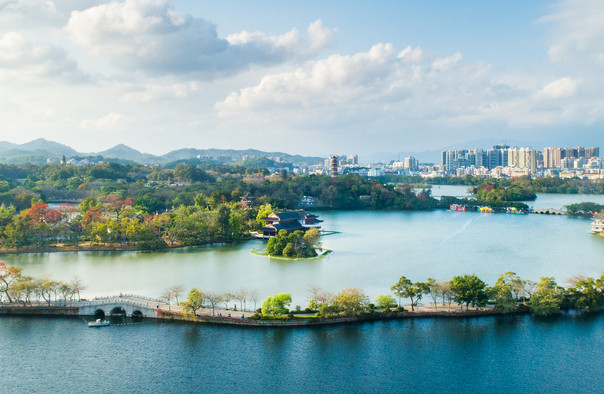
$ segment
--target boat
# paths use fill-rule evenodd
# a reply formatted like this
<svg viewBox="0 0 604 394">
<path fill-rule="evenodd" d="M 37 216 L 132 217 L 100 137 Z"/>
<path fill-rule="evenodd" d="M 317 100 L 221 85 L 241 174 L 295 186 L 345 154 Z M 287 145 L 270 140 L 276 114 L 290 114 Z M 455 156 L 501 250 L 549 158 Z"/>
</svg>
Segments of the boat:
<svg viewBox="0 0 604 394">
<path fill-rule="evenodd" d="M 88 327 L 100 327 L 109 326 L 110 324 L 110 322 L 106 320 L 96 319 L 96 321 L 92 322 L 88 322 Z"/>
<path fill-rule="evenodd" d="M 487 206 L 482 206 L 484 207 L 479 207 L 479 212 L 482 213 L 493 213 L 493 209 L 492 208 Z"/>
<path fill-rule="evenodd" d="M 451 204 L 450 207 L 449 211 L 466 211 L 466 207 L 465 205 L 455 204 Z"/>
<path fill-rule="evenodd" d="M 526 214 L 521 210 L 516 209 L 518 208 L 513 207 L 509 207 L 506 209 L 506 213 L 509 214 Z"/>
</svg>

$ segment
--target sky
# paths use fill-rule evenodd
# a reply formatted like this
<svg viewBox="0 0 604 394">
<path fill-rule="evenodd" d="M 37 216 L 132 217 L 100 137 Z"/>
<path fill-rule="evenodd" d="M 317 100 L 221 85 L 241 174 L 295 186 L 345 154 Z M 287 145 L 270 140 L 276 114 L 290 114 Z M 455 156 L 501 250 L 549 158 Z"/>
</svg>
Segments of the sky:
<svg viewBox="0 0 604 394">
<path fill-rule="evenodd" d="M 404 152 L 434 151 L 455 146 L 484 148 L 503 142 L 540 149 L 546 146 L 604 146 L 604 4 L 601 0 L 551 1 L 379 1 L 204 1 L 132 0 L 112 1 L 68 0 L 0 0 L 0 140 L 21 143 L 42 137 L 72 146 L 82 152 L 99 152 L 121 143 L 146 153 L 163 154 L 177 148 L 250 148 L 306 155 L 357 153 L 360 158 Z"/>
</svg>

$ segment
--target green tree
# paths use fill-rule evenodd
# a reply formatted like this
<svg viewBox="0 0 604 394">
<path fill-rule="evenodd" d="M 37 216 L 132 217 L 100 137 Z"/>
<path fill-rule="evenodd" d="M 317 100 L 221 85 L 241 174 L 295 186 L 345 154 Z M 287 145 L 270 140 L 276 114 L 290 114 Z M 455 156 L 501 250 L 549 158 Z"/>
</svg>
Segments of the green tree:
<svg viewBox="0 0 604 394">
<path fill-rule="evenodd" d="M 193 288 L 189 293 L 187 299 L 184 303 L 183 308 L 186 312 L 195 315 L 199 309 L 203 308 L 204 303 L 205 299 L 204 293 L 200 290 Z"/>
<path fill-rule="evenodd" d="M 488 295 L 485 289 L 488 286 L 474 274 L 467 274 L 453 277 L 450 283 L 451 289 L 455 295 L 455 301 L 461 304 L 466 303 L 466 310 L 468 310 L 470 302 L 473 307 L 481 307 L 485 305 L 488 300 Z"/>
<path fill-rule="evenodd" d="M 567 289 L 566 294 L 571 306 L 572 307 L 579 310 L 591 311 L 596 309 L 604 304 L 604 294 L 600 291 L 598 289 L 596 281 L 592 278 L 585 278 L 578 280 L 574 286 Z"/>
<path fill-rule="evenodd" d="M 498 280 L 494 286 L 488 290 L 490 294 L 490 298 L 495 302 L 494 310 L 498 312 L 505 313 L 513 312 L 517 309 L 517 305 L 518 301 L 514 296 L 512 292 L 512 286 L 503 282 Z"/>
<path fill-rule="evenodd" d="M 290 293 L 280 293 L 272 296 L 267 297 L 263 302 L 261 311 L 263 316 L 280 316 L 288 312 L 287 305 L 288 307 L 292 300 Z"/>
<path fill-rule="evenodd" d="M 265 221 L 261 220 L 261 218 L 268 217 L 273 211 L 271 204 L 264 204 L 259 207 L 258 213 L 256 217 L 256 220 L 259 225 L 263 227 L 266 225 Z"/>
<path fill-rule="evenodd" d="M 429 292 L 429 288 L 427 284 L 423 282 L 417 282 L 413 283 L 403 275 L 396 284 L 391 287 L 391 291 L 399 297 L 399 305 L 400 303 L 400 298 L 409 298 L 411 301 L 412 312 L 414 308 L 421 299 L 425 293 Z"/>
<path fill-rule="evenodd" d="M 540 281 L 537 284 L 536 289 L 530 299 L 529 304 L 532 310 L 536 315 L 545 316 L 555 314 L 560 312 L 560 307 L 563 300 L 563 289 L 559 287 L 553 277 L 542 277 Z"/>
<path fill-rule="evenodd" d="M 381 295 L 377 296 L 374 302 L 376 307 L 384 309 L 389 308 L 393 308 L 397 306 L 396 300 L 390 295 Z"/>
</svg>

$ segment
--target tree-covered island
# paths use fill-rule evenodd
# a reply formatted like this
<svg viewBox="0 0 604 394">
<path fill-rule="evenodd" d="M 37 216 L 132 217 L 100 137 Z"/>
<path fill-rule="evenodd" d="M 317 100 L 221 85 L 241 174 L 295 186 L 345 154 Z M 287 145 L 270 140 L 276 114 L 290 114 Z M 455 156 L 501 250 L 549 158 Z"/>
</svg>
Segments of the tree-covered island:
<svg viewBox="0 0 604 394">
<path fill-rule="evenodd" d="M 341 210 L 416 210 L 447 209 L 452 204 L 462 204 L 473 207 L 482 206 L 528 208 L 526 204 L 518 201 L 534 198 L 534 192 L 564 186 L 566 180 L 528 179 L 495 180 L 491 178 L 463 178 L 465 184 L 474 185 L 475 198 L 462 199 L 451 197 L 433 198 L 428 187 L 415 187 L 406 181 L 417 180 L 412 177 L 401 178 L 393 182 L 351 174 L 334 178 L 322 175 L 293 175 L 287 172 L 271 173 L 265 168 L 242 165 L 221 165 L 193 159 L 154 167 L 137 164 L 121 164 L 113 162 L 82 166 L 58 164 L 38 165 L 0 165 L 0 246 L 6 252 L 97 249 L 126 250 L 147 250 L 235 241 L 247 238 L 249 233 L 263 228 L 258 213 L 303 208 Z M 280 251 L 293 256 L 313 254 L 302 242 L 291 239 Z M 591 182 L 591 192 L 597 192 L 600 184 Z M 584 185 L 576 180 L 567 180 L 569 185 Z"/>
</svg>

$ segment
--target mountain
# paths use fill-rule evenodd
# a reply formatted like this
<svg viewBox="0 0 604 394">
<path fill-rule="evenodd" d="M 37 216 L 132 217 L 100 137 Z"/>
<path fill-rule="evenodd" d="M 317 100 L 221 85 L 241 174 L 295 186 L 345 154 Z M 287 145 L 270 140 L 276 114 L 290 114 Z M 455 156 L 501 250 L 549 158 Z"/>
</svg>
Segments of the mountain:
<svg viewBox="0 0 604 394">
<path fill-rule="evenodd" d="M 23 144 L 17 144 L 5 141 L 0 141 L 0 162 L 7 163 L 34 163 L 39 164 L 45 162 L 47 158 L 61 159 L 63 155 L 68 159 L 74 157 L 88 157 L 101 156 L 107 159 L 114 159 L 145 164 L 155 164 L 176 162 L 182 160 L 194 159 L 198 157 L 203 160 L 207 160 L 224 163 L 230 163 L 239 162 L 245 157 L 275 158 L 280 157 L 282 162 L 298 164 L 317 164 L 322 163 L 324 159 L 320 157 L 308 157 L 280 152 L 268 152 L 252 149 L 243 150 L 223 149 L 204 149 L 186 148 L 175 150 L 160 156 L 140 152 L 123 144 L 117 145 L 104 151 L 96 153 L 81 153 L 66 145 L 40 138 Z"/>
<path fill-rule="evenodd" d="M 287 162 L 295 164 L 319 164 L 323 162 L 325 158 L 317 157 L 310 157 L 297 155 L 293 155 L 282 152 L 266 152 L 254 149 L 241 150 L 225 149 L 200 149 L 186 148 L 172 151 L 160 157 L 166 162 L 171 162 L 193 158 L 197 157 L 218 160 L 229 157 L 240 158 L 244 156 L 253 157 L 278 157 L 282 158 L 283 162 Z"/>
<path fill-rule="evenodd" d="M 0 141 L 0 153 L 16 148 L 19 145 L 10 142 L 4 141 Z"/>
<path fill-rule="evenodd" d="M 125 160 L 128 160 L 139 163 L 157 163 L 161 161 L 159 157 L 151 154 L 142 153 L 123 144 L 119 144 L 109 149 L 95 154 L 102 156 L 106 158 L 113 158 Z"/>
<path fill-rule="evenodd" d="M 16 149 L 39 154 L 43 154 L 45 153 L 49 156 L 56 157 L 67 156 L 71 156 L 80 155 L 77 151 L 70 147 L 66 145 L 51 141 L 41 138 L 19 145 Z"/>
</svg>

